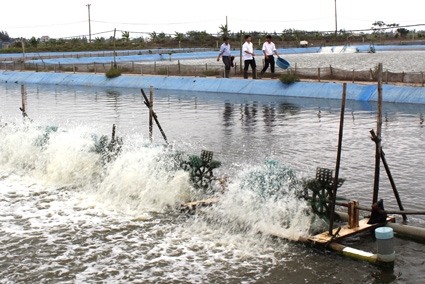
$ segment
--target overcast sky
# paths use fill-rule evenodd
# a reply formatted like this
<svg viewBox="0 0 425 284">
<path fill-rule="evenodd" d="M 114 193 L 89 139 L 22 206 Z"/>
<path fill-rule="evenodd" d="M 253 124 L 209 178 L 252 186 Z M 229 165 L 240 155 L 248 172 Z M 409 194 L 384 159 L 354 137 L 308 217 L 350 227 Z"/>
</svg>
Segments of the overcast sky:
<svg viewBox="0 0 425 284">
<path fill-rule="evenodd" d="M 150 32 L 175 34 L 175 32 L 200 31 L 217 34 L 221 25 L 226 25 L 226 15 L 230 32 L 244 31 L 281 32 L 285 29 L 335 31 L 335 0 L 298 0 L 292 1 L 282 0 L 278 1 L 220 0 L 209 1 L 201 0 L 113 0 L 2 0 L 0 6 L 0 31 L 7 31 L 10 37 L 22 37 L 26 38 L 48 36 L 55 38 L 81 36 L 88 36 L 89 30 L 87 4 L 91 4 L 90 11 L 92 39 L 99 37 L 109 38 L 114 32 L 104 33 L 115 28 L 119 31 L 130 31 L 130 37 L 147 37 Z M 382 21 L 388 24 L 395 23 L 402 25 L 410 25 L 423 24 L 423 26 L 412 27 L 407 29 L 425 30 L 425 0 L 337 0 L 337 29 L 356 30 L 369 29 L 374 21 Z"/>
</svg>

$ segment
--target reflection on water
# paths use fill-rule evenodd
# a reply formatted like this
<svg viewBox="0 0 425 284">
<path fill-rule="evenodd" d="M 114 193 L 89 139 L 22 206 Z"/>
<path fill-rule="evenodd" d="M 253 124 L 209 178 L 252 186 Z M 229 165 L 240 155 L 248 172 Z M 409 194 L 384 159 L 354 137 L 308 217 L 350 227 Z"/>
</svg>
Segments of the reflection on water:
<svg viewBox="0 0 425 284">
<path fill-rule="evenodd" d="M 294 200 L 259 197 L 255 188 L 249 190 L 240 186 L 247 176 L 264 171 L 264 160 L 276 161 L 283 167 L 292 168 L 298 178 L 313 177 L 317 166 L 334 169 L 339 125 L 340 101 L 211 93 L 154 91 L 154 109 L 172 147 L 163 149 L 162 135 L 154 128 L 154 146 L 148 147 L 148 111 L 139 90 L 27 85 L 28 114 L 34 119 L 34 126 L 22 126 L 20 85 L 4 84 L 0 86 L 0 116 L 2 137 L 0 148 L 0 225 L 0 278 L 2 282 L 138 282 L 181 283 L 210 282 L 227 283 L 289 282 L 334 283 L 349 278 L 358 283 L 396 280 L 402 283 L 420 280 L 425 270 L 416 259 L 423 249 L 420 245 L 396 239 L 397 260 L 394 272 L 387 272 L 360 262 L 328 255 L 294 244 L 257 234 L 256 228 L 283 230 L 289 237 L 304 233 L 306 225 L 305 204 Z M 384 104 L 383 144 L 387 159 L 406 209 L 423 209 L 425 194 L 421 189 L 425 175 L 423 168 L 425 138 L 423 126 L 423 105 Z M 343 196 L 368 205 L 372 197 L 374 161 L 374 144 L 370 139 L 369 130 L 376 128 L 376 107 L 373 103 L 347 101 L 344 131 L 340 177 L 347 179 L 338 192 Z M 169 160 L 174 151 L 198 155 L 202 149 L 211 150 L 222 164 L 216 176 L 227 175 L 230 182 L 225 201 L 216 207 L 209 208 L 210 214 L 188 217 L 176 213 L 175 206 L 194 194 L 187 180 L 187 173 L 171 167 Z M 123 152 L 113 163 L 104 166 L 92 150 L 94 136 L 109 135 L 112 124 L 117 124 L 117 135 L 124 138 Z M 382 170 L 380 194 L 389 210 L 398 208 L 389 183 Z M 42 147 L 33 142 L 43 137 L 46 124 L 59 127 Z M 366 236 L 360 246 L 369 251 L 374 251 L 374 239 Z M 422 216 L 413 216 L 408 218 L 411 224 L 425 224 Z M 352 246 L 357 246 L 359 240 L 355 239 Z"/>
</svg>

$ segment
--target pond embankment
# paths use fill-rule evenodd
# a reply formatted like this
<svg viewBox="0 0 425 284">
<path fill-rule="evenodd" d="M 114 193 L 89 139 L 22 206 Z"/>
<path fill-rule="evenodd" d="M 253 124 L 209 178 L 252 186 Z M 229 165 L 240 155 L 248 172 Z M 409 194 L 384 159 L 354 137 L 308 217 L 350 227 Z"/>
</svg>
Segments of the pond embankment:
<svg viewBox="0 0 425 284">
<path fill-rule="evenodd" d="M 84 74 L 41 72 L 30 72 L 4 71 L 0 73 L 0 83 L 27 84 L 41 84 L 98 87 L 127 88 L 148 88 L 153 85 L 154 89 L 171 90 L 180 90 L 219 93 L 231 93 L 249 95 L 261 95 L 318 98 L 329 99 L 340 99 L 342 95 L 342 82 L 297 82 L 290 85 L 286 85 L 277 80 L 254 80 L 250 79 L 246 80 L 238 78 L 229 79 L 208 77 L 155 76 L 146 76 L 124 75 L 110 79 L 102 74 Z M 425 104 L 425 87 L 387 85 L 383 85 L 383 102 Z M 350 83 L 347 86 L 347 99 L 361 101 L 377 101 L 378 94 L 377 89 L 377 85 Z"/>
</svg>

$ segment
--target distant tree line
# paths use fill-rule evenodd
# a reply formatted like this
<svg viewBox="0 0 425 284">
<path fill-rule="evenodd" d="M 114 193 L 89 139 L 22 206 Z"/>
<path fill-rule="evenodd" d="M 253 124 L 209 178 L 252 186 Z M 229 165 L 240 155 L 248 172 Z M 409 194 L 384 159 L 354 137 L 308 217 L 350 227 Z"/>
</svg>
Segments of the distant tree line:
<svg viewBox="0 0 425 284">
<path fill-rule="evenodd" d="M 251 34 L 254 43 L 263 42 L 266 35 L 271 34 L 275 43 L 280 47 L 298 47 L 301 40 L 305 40 L 314 45 L 323 45 L 346 44 L 362 42 L 369 42 L 407 38 L 412 34 L 417 39 L 425 39 L 425 31 L 411 31 L 399 26 L 399 24 L 387 24 L 382 21 L 375 21 L 372 25 L 369 33 L 347 31 L 343 29 L 336 32 L 309 31 L 293 29 L 285 29 L 281 32 L 275 32 L 243 31 L 233 32 L 228 29 L 227 25 L 223 25 L 219 26 L 220 33 L 214 35 L 203 31 L 190 30 L 185 33 L 177 32 L 173 34 L 168 34 L 154 31 L 143 36 L 135 37 L 131 37 L 130 32 L 126 31 L 121 31 L 121 36 L 115 38 L 116 49 L 134 49 L 149 48 L 172 47 L 204 47 L 215 48 L 220 44 L 224 36 L 229 37 L 234 46 L 237 46 L 245 34 Z M 12 50 L 1 50 L 1 52 L 19 52 L 18 49 L 22 49 L 22 40 L 28 52 L 35 51 L 73 51 L 96 50 L 112 50 L 114 38 L 95 37 L 90 44 L 86 36 L 83 37 L 51 39 L 44 41 L 33 36 L 29 39 L 11 39 L 6 31 L 0 31 L 0 41 L 8 41 L 12 43 Z"/>
<path fill-rule="evenodd" d="M 0 31 L 0 41 L 3 42 L 9 42 L 10 40 L 10 38 L 7 32 L 5 31 Z"/>
</svg>

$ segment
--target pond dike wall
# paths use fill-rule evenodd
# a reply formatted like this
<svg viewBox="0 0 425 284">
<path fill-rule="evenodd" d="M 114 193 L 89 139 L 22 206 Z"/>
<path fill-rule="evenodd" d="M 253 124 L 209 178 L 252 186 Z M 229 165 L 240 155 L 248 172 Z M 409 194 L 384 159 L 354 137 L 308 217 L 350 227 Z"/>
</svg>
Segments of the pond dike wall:
<svg viewBox="0 0 425 284">
<path fill-rule="evenodd" d="M 189 77 L 145 76 L 124 75 L 110 79 L 103 74 L 83 74 L 40 72 L 30 72 L 4 71 L 0 73 L 0 82 L 10 84 L 36 84 L 59 85 L 116 88 L 129 88 L 148 89 L 152 85 L 154 89 L 167 90 L 176 90 L 206 92 L 223 93 L 229 93 L 249 95 L 264 95 L 332 99 L 341 99 L 342 95 L 342 83 L 338 82 L 298 82 L 288 85 L 284 84 L 278 80 L 257 80 L 236 78 L 232 79 L 219 78 Z M 406 103 L 425 104 L 425 88 L 405 86 L 383 85 L 383 102 Z M 377 84 L 372 85 L 347 83 L 347 99 L 359 101 L 377 101 L 378 97 Z"/>
</svg>

